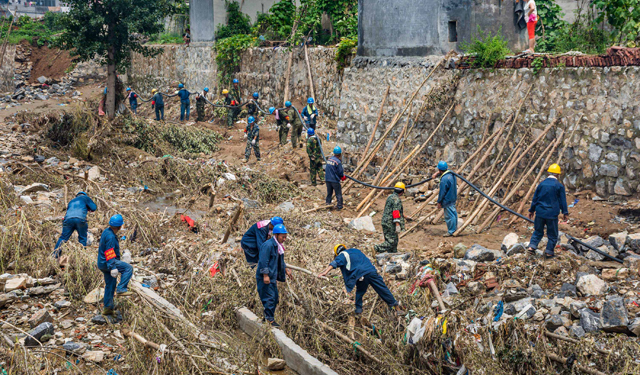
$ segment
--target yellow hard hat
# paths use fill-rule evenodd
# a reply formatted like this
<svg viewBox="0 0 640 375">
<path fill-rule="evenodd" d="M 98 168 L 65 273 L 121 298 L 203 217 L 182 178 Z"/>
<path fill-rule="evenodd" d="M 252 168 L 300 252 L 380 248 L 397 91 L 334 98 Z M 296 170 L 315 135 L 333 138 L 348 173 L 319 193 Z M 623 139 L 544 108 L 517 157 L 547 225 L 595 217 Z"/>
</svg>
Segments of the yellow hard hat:
<svg viewBox="0 0 640 375">
<path fill-rule="evenodd" d="M 334 248 L 334 253 L 336 256 L 342 251 L 346 250 L 346 246 L 343 244 L 337 244 Z"/>
<path fill-rule="evenodd" d="M 153 93 L 156 93 L 158 90 L 154 88 L 154 90 L 153 88 L 151 92 Z"/>
<path fill-rule="evenodd" d="M 222 94 L 227 94 L 230 92 L 226 89 L 223 89 Z"/>
<path fill-rule="evenodd" d="M 397 182 L 394 187 L 397 188 L 405 190 L 406 188 L 404 183 L 402 182 Z"/>
<path fill-rule="evenodd" d="M 557 164 L 553 164 L 549 167 L 548 172 L 550 173 L 557 174 L 561 174 L 561 169 L 559 165 Z"/>
</svg>

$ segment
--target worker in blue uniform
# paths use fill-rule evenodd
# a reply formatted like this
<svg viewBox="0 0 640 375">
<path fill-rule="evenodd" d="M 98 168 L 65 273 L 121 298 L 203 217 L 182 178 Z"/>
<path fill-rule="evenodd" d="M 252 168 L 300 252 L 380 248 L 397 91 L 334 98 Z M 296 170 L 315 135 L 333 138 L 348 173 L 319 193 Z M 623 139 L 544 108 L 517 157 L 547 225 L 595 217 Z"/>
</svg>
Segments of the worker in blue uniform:
<svg viewBox="0 0 640 375">
<path fill-rule="evenodd" d="M 438 207 L 444 209 L 445 220 L 448 231 L 443 237 L 448 237 L 453 235 L 457 229 L 458 219 L 458 215 L 456 210 L 457 192 L 457 184 L 455 176 L 448 170 L 448 164 L 444 161 L 440 161 L 437 166 L 438 170 L 432 177 L 435 178 L 440 177 L 438 201 L 437 199 Z"/>
<path fill-rule="evenodd" d="M 308 128 L 316 129 L 317 119 L 319 113 L 318 109 L 315 105 L 314 99 L 310 96 L 307 101 L 308 105 L 303 108 L 302 115 Z"/>
<path fill-rule="evenodd" d="M 326 204 L 329 205 L 331 204 L 334 192 L 335 192 L 337 202 L 336 207 L 338 210 L 342 210 L 343 206 L 343 201 L 341 184 L 346 178 L 341 160 L 342 156 L 342 151 L 340 147 L 336 146 L 333 151 L 334 155 L 327 159 L 325 174 L 325 181 L 327 189 Z"/>
<path fill-rule="evenodd" d="M 286 277 L 292 278 L 290 269 L 286 268 L 284 257 L 285 250 L 283 245 L 287 238 L 287 230 L 283 224 L 278 224 L 273 229 L 273 237 L 263 243 L 260 247 L 258 264 L 256 272 L 257 290 L 264 309 L 264 320 L 274 327 L 279 327 L 279 324 L 275 321 L 274 314 L 279 301 L 279 296 L 277 282 L 286 282 Z"/>
<path fill-rule="evenodd" d="M 87 245 L 87 235 L 88 229 L 87 216 L 88 212 L 94 212 L 97 210 L 97 206 L 88 195 L 83 190 L 77 193 L 76 197 L 69 202 L 63 222 L 62 232 L 55 246 L 53 254 L 54 258 L 59 258 L 61 254 L 61 250 L 58 250 L 61 245 L 70 239 L 74 231 L 78 231 L 78 242 L 85 246 Z"/>
<path fill-rule="evenodd" d="M 137 109 L 138 105 L 137 98 L 138 97 L 136 93 L 131 90 L 132 89 L 128 87 L 126 90 L 131 110 L 134 114 L 137 114 Z"/>
<path fill-rule="evenodd" d="M 258 263 L 259 255 L 259 250 L 261 246 L 269 237 L 274 227 L 279 224 L 283 224 L 283 218 L 275 216 L 269 220 L 262 220 L 252 225 L 244 234 L 241 240 L 241 248 L 243 249 L 246 259 L 249 264 L 254 266 Z"/>
<path fill-rule="evenodd" d="M 180 83 L 178 86 L 180 90 L 179 90 L 177 95 L 179 96 L 181 102 L 180 117 L 180 121 L 184 121 L 186 113 L 186 120 L 189 121 L 190 113 L 190 102 L 189 97 L 191 93 L 184 88 L 184 84 Z"/>
<path fill-rule="evenodd" d="M 544 230 L 546 226 L 548 239 L 544 256 L 545 260 L 555 257 L 554 249 L 558 239 L 558 217 L 560 212 L 564 213 L 562 218 L 566 221 L 569 215 L 566 198 L 566 192 L 564 186 L 557 180 L 562 171 L 558 164 L 553 164 L 548 168 L 549 177 L 540 183 L 536 188 L 529 211 L 529 219 L 534 219 L 534 231 L 530 240 L 528 250 L 531 255 L 534 255 L 538 245 L 544 234 Z"/>
<path fill-rule="evenodd" d="M 114 301 L 114 293 L 120 297 L 132 295 L 132 292 L 127 290 L 129 282 L 133 273 L 133 267 L 125 262 L 121 261 L 119 242 L 117 234 L 124 224 L 123 218 L 119 213 L 110 218 L 109 223 L 109 227 L 104 230 L 101 236 L 98 251 L 97 265 L 99 270 L 103 273 L 105 283 L 103 315 L 113 315 L 115 306 Z M 120 283 L 117 283 L 117 278 L 119 272 L 121 274 Z"/>
<path fill-rule="evenodd" d="M 400 309 L 398 301 L 396 300 L 371 262 L 359 249 L 353 248 L 347 249 L 344 244 L 339 244 L 334 247 L 334 259 L 327 268 L 317 275 L 320 278 L 324 277 L 333 269 L 340 268 L 347 293 L 351 293 L 354 288 L 356 289 L 355 302 L 355 314 L 362 314 L 363 297 L 370 285 L 388 306 L 400 315 L 405 315 Z"/>
</svg>

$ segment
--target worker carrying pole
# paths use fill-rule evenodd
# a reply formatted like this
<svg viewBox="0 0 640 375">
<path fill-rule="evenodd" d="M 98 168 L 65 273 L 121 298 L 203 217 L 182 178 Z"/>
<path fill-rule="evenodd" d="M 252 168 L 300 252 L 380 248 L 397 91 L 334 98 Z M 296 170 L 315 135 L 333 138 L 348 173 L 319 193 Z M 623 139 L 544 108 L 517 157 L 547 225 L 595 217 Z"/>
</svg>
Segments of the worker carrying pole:
<svg viewBox="0 0 640 375">
<path fill-rule="evenodd" d="M 254 266 L 258 263 L 259 255 L 259 250 L 262 244 L 268 240 L 274 227 L 279 224 L 283 224 L 283 218 L 276 216 L 269 219 L 260 221 L 252 225 L 244 234 L 241 240 L 241 247 L 243 250 L 248 264 Z"/>
<path fill-rule="evenodd" d="M 398 316 L 403 316 L 404 312 L 400 310 L 399 303 L 394 297 L 369 259 L 359 249 L 353 248 L 347 249 L 344 244 L 339 244 L 334 247 L 334 259 L 327 268 L 317 275 L 318 278 L 323 278 L 333 269 L 340 268 L 347 293 L 351 293 L 354 288 L 356 289 L 355 302 L 355 313 L 358 317 L 363 312 L 363 297 L 370 284 L 378 295 L 386 302 L 390 309 L 395 310 Z"/>
<path fill-rule="evenodd" d="M 529 219 L 534 219 L 534 231 L 530 240 L 528 251 L 530 255 L 535 255 L 535 251 L 540 241 L 544 235 L 544 228 L 546 227 L 548 240 L 544 256 L 545 259 L 550 259 L 555 256 L 554 251 L 555 246 L 558 240 L 558 216 L 562 211 L 564 220 L 568 220 L 569 214 L 566 199 L 566 192 L 564 186 L 557 180 L 562 171 L 558 164 L 552 164 L 548 170 L 550 176 L 538 185 L 534 194 L 529 212 Z"/>
</svg>

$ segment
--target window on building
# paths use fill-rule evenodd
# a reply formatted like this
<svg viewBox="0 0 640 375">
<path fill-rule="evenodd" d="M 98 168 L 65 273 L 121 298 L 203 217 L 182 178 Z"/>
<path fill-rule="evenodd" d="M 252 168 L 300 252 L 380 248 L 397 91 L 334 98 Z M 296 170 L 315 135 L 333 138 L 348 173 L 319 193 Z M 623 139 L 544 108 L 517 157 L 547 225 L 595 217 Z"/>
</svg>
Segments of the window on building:
<svg viewBox="0 0 640 375">
<path fill-rule="evenodd" d="M 449 38 L 449 42 L 457 42 L 458 40 L 457 27 L 457 21 L 453 20 L 448 22 Z"/>
</svg>

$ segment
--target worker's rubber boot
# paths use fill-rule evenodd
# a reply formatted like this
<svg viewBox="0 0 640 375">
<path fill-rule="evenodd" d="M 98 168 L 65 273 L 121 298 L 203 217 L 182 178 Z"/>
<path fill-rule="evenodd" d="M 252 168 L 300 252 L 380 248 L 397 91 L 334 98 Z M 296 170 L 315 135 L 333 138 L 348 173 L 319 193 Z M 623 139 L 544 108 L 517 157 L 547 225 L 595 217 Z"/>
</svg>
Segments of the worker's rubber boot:
<svg viewBox="0 0 640 375">
<path fill-rule="evenodd" d="M 127 292 L 116 293 L 117 296 L 120 297 L 124 297 L 133 295 L 133 292 L 129 291 L 125 291 Z"/>
<path fill-rule="evenodd" d="M 109 308 L 104 308 L 102 312 L 102 315 L 112 316 L 116 313 L 115 312 L 113 309 Z"/>
</svg>

